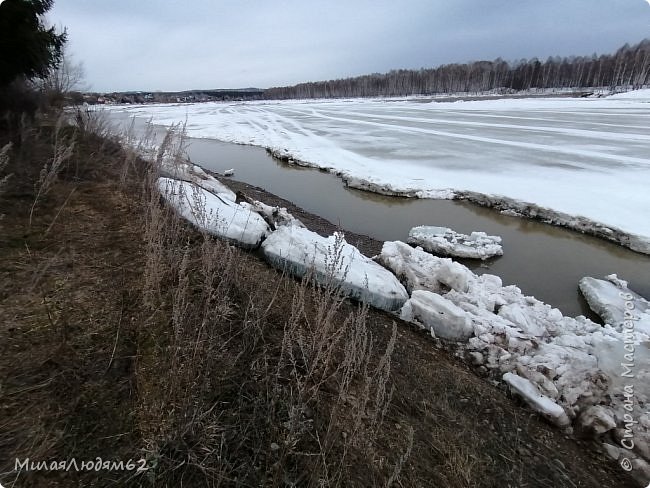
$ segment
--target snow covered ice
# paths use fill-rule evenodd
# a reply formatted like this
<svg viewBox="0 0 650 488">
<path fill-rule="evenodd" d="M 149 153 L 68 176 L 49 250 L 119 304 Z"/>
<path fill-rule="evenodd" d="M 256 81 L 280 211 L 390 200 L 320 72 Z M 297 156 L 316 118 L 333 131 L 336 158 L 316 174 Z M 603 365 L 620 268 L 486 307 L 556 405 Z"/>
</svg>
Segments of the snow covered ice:
<svg viewBox="0 0 650 488">
<path fill-rule="evenodd" d="M 645 102 L 650 104 L 650 89 L 638 89 L 640 90 L 635 90 L 619 93 L 609 96 L 610 99 L 623 100 L 632 100 Z"/>
<path fill-rule="evenodd" d="M 213 176 L 207 174 L 201 167 L 189 163 L 167 162 L 162 162 L 159 168 L 160 176 L 172 179 L 185 181 L 193 183 L 210 192 L 223 198 L 233 202 L 237 199 L 235 193 Z"/>
<path fill-rule="evenodd" d="M 634 399 L 637 412 L 644 412 L 650 405 L 650 337 L 639 330 L 632 340 L 620 329 L 608 324 L 601 326 L 581 316 L 574 318 L 563 316 L 560 311 L 532 297 L 526 296 L 515 285 L 503 286 L 500 277 L 488 274 L 478 276 L 462 265 L 447 258 L 440 258 L 402 242 L 384 242 L 381 254 L 375 258 L 398 276 L 413 293 L 400 312 L 402 318 L 432 329 L 438 335 L 446 334 L 456 342 L 473 364 L 499 377 L 509 373 L 513 375 L 504 377 L 533 408 L 559 425 L 567 425 L 558 405 L 571 421 L 575 420 L 582 426 L 602 433 L 602 429 L 615 430 L 612 425 L 623 428 L 627 411 L 625 389 L 632 380 L 621 376 L 625 352 L 634 349 Z M 646 419 L 639 413 L 639 424 L 635 430 L 635 441 L 641 446 L 650 444 L 650 416 Z M 435 316 L 441 310 L 451 318 L 446 327 L 437 324 Z M 427 293 L 438 294 L 440 298 L 424 302 L 427 307 L 418 304 Z M 596 414 L 589 408 L 602 403 L 602 409 Z M 465 316 L 469 321 L 471 330 L 465 331 Z M 448 334 L 458 331 L 455 337 Z M 518 378 L 526 379 L 532 386 Z"/>
<path fill-rule="evenodd" d="M 401 312 L 401 319 L 409 321 L 415 321 L 429 328 L 433 336 L 448 340 L 455 341 L 467 340 L 473 333 L 470 317 L 467 313 L 439 294 L 423 290 L 415 290 Z"/>
<path fill-rule="evenodd" d="M 451 289 L 466 293 L 468 289 L 468 280 L 469 276 L 467 268 L 448 258 L 437 258 L 425 252 L 420 248 L 414 248 L 400 241 L 384 243 L 381 254 L 374 258 L 394 272 L 396 276 L 404 281 L 407 289 L 411 292 L 415 290 L 427 290 L 438 293 Z M 494 276 L 500 287 L 501 281 L 498 277 Z"/>
<path fill-rule="evenodd" d="M 254 248 L 258 246 L 266 234 L 270 232 L 268 225 L 260 215 L 247 208 L 220 196 L 212 193 L 190 182 L 161 177 L 158 181 L 158 187 L 163 197 L 178 213 L 182 217 L 201 229 L 213 235 L 230 240 L 245 248 Z"/>
<path fill-rule="evenodd" d="M 414 227 L 409 233 L 408 243 L 417 245 L 428 251 L 438 255 L 485 260 L 491 257 L 503 255 L 503 250 L 501 244 L 501 237 L 488 235 L 484 232 L 473 232 L 469 235 L 461 234 L 445 227 L 423 226 Z"/>
<path fill-rule="evenodd" d="M 504 203 L 503 209 L 513 206 L 518 213 L 544 218 L 551 210 L 549 221 L 583 231 L 600 224 L 605 227 L 600 234 L 642 252 L 650 253 L 650 221 L 643 209 L 650 208 L 650 193 L 646 190 L 650 175 L 650 134 L 646 131 L 650 109 L 647 90 L 607 98 L 509 99 L 444 103 L 417 103 L 408 99 L 298 100 L 114 107 L 142 117 L 153 117 L 154 124 L 169 125 L 187 119 L 187 135 L 266 147 L 299 163 L 324 168 L 341 176 L 352 186 L 390 194 L 440 198 L 462 197 L 481 198 L 488 204 Z"/>
<path fill-rule="evenodd" d="M 267 221 L 273 224 L 273 227 L 287 226 L 292 226 L 305 227 L 301 221 L 288 212 L 285 207 L 271 206 L 256 200 L 251 200 L 247 202 L 241 202 L 241 205 L 247 207 L 263 216 Z"/>
<path fill-rule="evenodd" d="M 624 323 L 631 324 L 634 331 L 650 336 L 650 302 L 627 287 L 627 282 L 614 275 L 608 275 L 604 280 L 587 277 L 580 280 L 579 287 L 592 310 L 601 317 L 603 321 L 620 331 L 624 330 Z"/>
<path fill-rule="evenodd" d="M 539 412 L 557 425 L 566 427 L 571 423 L 563 409 L 552 399 L 541 394 L 535 384 L 525 378 L 519 376 L 512 373 L 505 373 L 503 379 L 517 395 L 521 397 L 535 410 Z"/>
<path fill-rule="evenodd" d="M 341 234 L 336 234 L 326 238 L 299 226 L 281 226 L 263 242 L 262 247 L 265 256 L 271 264 L 281 269 L 287 269 L 300 278 L 313 269 L 316 280 L 324 282 L 330 279 L 337 283 L 346 295 L 384 310 L 397 310 L 404 304 L 408 297 L 405 289 L 392 273 L 363 255 L 353 246 L 345 242 Z"/>
</svg>

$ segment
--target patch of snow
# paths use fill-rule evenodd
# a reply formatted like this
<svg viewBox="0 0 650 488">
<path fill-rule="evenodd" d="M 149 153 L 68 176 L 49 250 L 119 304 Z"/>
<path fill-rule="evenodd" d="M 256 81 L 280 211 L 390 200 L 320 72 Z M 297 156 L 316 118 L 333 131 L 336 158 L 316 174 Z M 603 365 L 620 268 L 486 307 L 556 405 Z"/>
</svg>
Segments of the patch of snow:
<svg viewBox="0 0 650 488">
<path fill-rule="evenodd" d="M 419 226 L 411 229 L 409 233 L 408 243 L 417 245 L 428 251 L 438 255 L 485 260 L 491 257 L 503 255 L 503 250 L 501 244 L 501 237 L 488 235 L 484 232 L 473 232 L 469 235 L 458 233 L 446 227 L 424 226 Z"/>
<path fill-rule="evenodd" d="M 611 444 L 609 443 L 603 443 L 602 446 L 607 455 L 608 455 L 614 460 L 618 460 L 620 454 L 619 447 Z"/>
<path fill-rule="evenodd" d="M 346 295 L 384 310 L 396 310 L 403 306 L 408 298 L 407 292 L 394 275 L 389 271 L 360 253 L 357 248 L 345 242 L 343 235 L 338 233 L 326 238 L 304 228 L 292 225 L 280 227 L 268 236 L 262 245 L 263 254 L 273 266 L 287 270 L 300 277 L 313 270 L 315 278 L 323 284 L 333 280 Z"/>
<path fill-rule="evenodd" d="M 586 431 L 591 430 L 596 435 L 600 435 L 611 430 L 616 428 L 616 423 L 610 410 L 600 405 L 596 405 L 586 409 L 580 416 L 578 420 L 579 426 Z"/>
<path fill-rule="evenodd" d="M 612 95 L 608 97 L 609 99 L 620 100 L 625 100 L 646 101 L 650 102 L 650 89 L 638 89 Z"/>
<path fill-rule="evenodd" d="M 157 182 L 162 196 L 178 213 L 182 217 L 205 232 L 234 242 L 244 248 L 256 248 L 270 230 L 267 224 L 261 216 L 253 211 L 223 197 L 218 194 L 214 194 L 193 183 L 162 177 Z"/>
</svg>

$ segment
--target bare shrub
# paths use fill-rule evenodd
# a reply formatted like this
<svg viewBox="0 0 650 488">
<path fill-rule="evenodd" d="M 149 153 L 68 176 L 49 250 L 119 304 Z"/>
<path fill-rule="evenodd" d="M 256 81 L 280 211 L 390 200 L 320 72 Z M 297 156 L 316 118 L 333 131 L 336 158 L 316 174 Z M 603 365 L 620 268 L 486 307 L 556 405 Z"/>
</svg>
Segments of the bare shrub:
<svg viewBox="0 0 650 488">
<path fill-rule="evenodd" d="M 62 168 L 65 161 L 72 157 L 75 145 L 75 134 L 68 135 L 66 129 L 65 117 L 62 115 L 57 119 L 53 137 L 53 156 L 42 168 L 36 186 L 36 196 L 30 209 L 29 218 L 29 225 L 31 228 L 33 214 L 39 199 L 45 196 L 51 189 L 56 180 L 58 175 Z"/>
<path fill-rule="evenodd" d="M 343 237 L 339 234 L 328 253 L 326 264 L 326 275 L 317 280 L 312 272 L 305 277 L 294 293 L 290 315 L 285 324 L 280 358 L 278 362 L 274 392 L 291 406 L 287 408 L 283 446 L 287 451 L 286 456 L 305 457 L 305 440 L 313 436 L 317 441 L 310 456 L 309 478 L 303 481 L 309 486 L 337 486 L 345 482 L 348 475 L 348 457 L 352 451 L 371 464 L 375 456 L 372 447 L 378 435 L 392 395 L 390 384 L 390 362 L 396 339 L 396 327 L 393 323 L 393 333 L 383 353 L 379 354 L 375 351 L 375 341 L 367 325 L 368 304 L 361 304 L 346 316 L 341 316 L 340 311 L 344 298 L 338 280 L 347 274 L 342 258 Z M 322 401 L 324 390 L 337 392 L 329 399 L 330 407 L 322 430 L 316 432 L 304 417 L 304 412 L 317 409 Z M 398 464 L 394 479 L 401 468 Z"/>
<path fill-rule="evenodd" d="M 105 111 L 94 108 L 86 107 L 87 108 L 77 107 L 74 113 L 74 122 L 77 129 L 81 134 L 93 134 L 101 138 L 109 140 L 113 139 L 116 131 L 111 123 L 108 115 Z"/>
<path fill-rule="evenodd" d="M 168 254 L 170 249 L 174 249 L 181 234 L 181 222 L 170 207 L 161 205 L 162 198 L 158 186 L 158 180 L 160 173 L 160 161 L 165 160 L 172 164 L 178 164 L 183 156 L 185 133 L 176 131 L 176 127 L 172 127 L 166 134 L 157 150 L 155 162 L 149 164 L 143 183 L 142 203 L 145 209 L 145 215 L 143 225 L 145 237 L 146 266 L 144 272 L 144 302 L 151 308 L 155 308 L 155 298 L 161 296 L 161 284 L 166 274 L 170 272 L 169 258 Z M 144 147 L 149 142 L 146 140 L 137 144 L 135 149 L 131 149 L 132 153 L 128 152 L 125 161 L 124 179 L 128 173 L 128 166 L 132 165 L 136 159 L 137 147 Z"/>
<path fill-rule="evenodd" d="M 407 443 L 405 452 L 401 455 L 396 464 L 390 476 L 385 485 L 387 488 L 392 486 L 398 482 L 400 474 L 411 454 L 414 442 L 414 431 L 413 427 L 409 426 L 407 433 Z"/>
<path fill-rule="evenodd" d="M 86 87 L 84 82 L 85 78 L 85 70 L 82 62 L 75 62 L 70 52 L 65 47 L 61 61 L 56 67 L 50 69 L 45 78 L 34 81 L 36 88 L 43 92 L 49 105 L 63 105 L 70 96 L 73 91 L 83 91 Z"/>
<path fill-rule="evenodd" d="M 8 165 L 10 159 L 9 156 L 12 147 L 12 143 L 8 143 L 0 149 L 0 173 L 2 173 Z M 0 195 L 4 190 L 4 188 L 12 175 L 6 175 L 1 177 L 0 178 Z"/>
<path fill-rule="evenodd" d="M 123 187 L 132 175 L 138 174 L 136 165 L 139 158 L 143 158 L 147 159 L 153 152 L 155 147 L 155 133 L 151 119 L 146 123 L 144 131 L 140 133 L 136 130 L 136 118 L 133 117 L 125 131 L 120 135 L 119 140 L 124 150 L 125 154 L 120 174 L 120 185 Z"/>
<path fill-rule="evenodd" d="M 168 128 L 160 145 L 157 147 L 154 160 L 157 167 L 169 174 L 176 175 L 182 173 L 182 165 L 188 164 L 187 149 L 187 140 L 186 123 L 173 124 Z"/>
</svg>

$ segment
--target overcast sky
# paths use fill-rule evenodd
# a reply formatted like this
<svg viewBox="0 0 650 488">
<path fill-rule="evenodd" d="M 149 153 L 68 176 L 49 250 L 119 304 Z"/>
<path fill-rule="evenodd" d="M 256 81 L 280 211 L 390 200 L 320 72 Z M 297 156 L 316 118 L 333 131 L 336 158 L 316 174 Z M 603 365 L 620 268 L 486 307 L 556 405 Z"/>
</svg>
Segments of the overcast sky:
<svg viewBox="0 0 650 488">
<path fill-rule="evenodd" d="M 501 57 L 507 60 L 536 57 L 543 60 L 552 55 L 582 55 L 611 52 L 625 43 L 635 43 L 650 35 L 650 0 L 317 0 L 212 0 L 57 0 L 48 17 L 51 24 L 68 27 L 69 48 L 74 60 L 83 62 L 89 88 L 99 91 L 152 90 L 179 90 L 202 88 L 270 87 L 406 68 L 432 67 L 440 64 Z"/>
</svg>

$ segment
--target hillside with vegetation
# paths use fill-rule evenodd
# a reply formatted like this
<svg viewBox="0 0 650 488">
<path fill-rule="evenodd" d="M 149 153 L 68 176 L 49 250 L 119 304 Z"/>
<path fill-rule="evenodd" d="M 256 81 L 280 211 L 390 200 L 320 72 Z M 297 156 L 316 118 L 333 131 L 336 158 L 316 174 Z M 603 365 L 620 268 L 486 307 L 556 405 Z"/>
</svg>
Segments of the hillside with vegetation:
<svg viewBox="0 0 650 488">
<path fill-rule="evenodd" d="M 274 99 L 397 96 L 466 93 L 478 93 L 494 91 L 505 93 L 521 91 L 559 89 L 573 89 L 602 87 L 612 89 L 619 87 L 638 88 L 650 84 L 650 39 L 645 39 L 634 45 L 625 45 L 612 54 L 584 56 L 552 57 L 543 62 L 535 58 L 508 62 L 500 58 L 492 61 L 479 61 L 461 64 L 448 64 L 433 68 L 393 70 L 383 74 L 377 73 L 334 80 L 302 83 L 292 86 L 268 88 L 264 93 L 264 97 Z"/>
<path fill-rule="evenodd" d="M 1 483 L 19 486 L 340 486 L 547 486 L 627 486 L 630 482 L 614 464 L 577 441 L 570 440 L 434 343 L 430 336 L 388 314 L 345 299 L 336 285 L 319 285 L 309 277 L 297 281 L 270 267 L 256 255 L 194 229 L 163 203 L 156 186 L 157 166 L 122 148 L 97 120 L 80 115 L 72 127 L 52 112 L 0 130 L 4 175 L 9 175 L 0 200 L 4 215 L 0 240 L 0 308 L 5 319 L 0 332 L 3 422 L 0 431 Z M 143 460 L 146 471 L 78 471 L 16 470 L 16 461 L 93 460 Z M 310 226 L 307 213 L 300 217 Z"/>
</svg>

